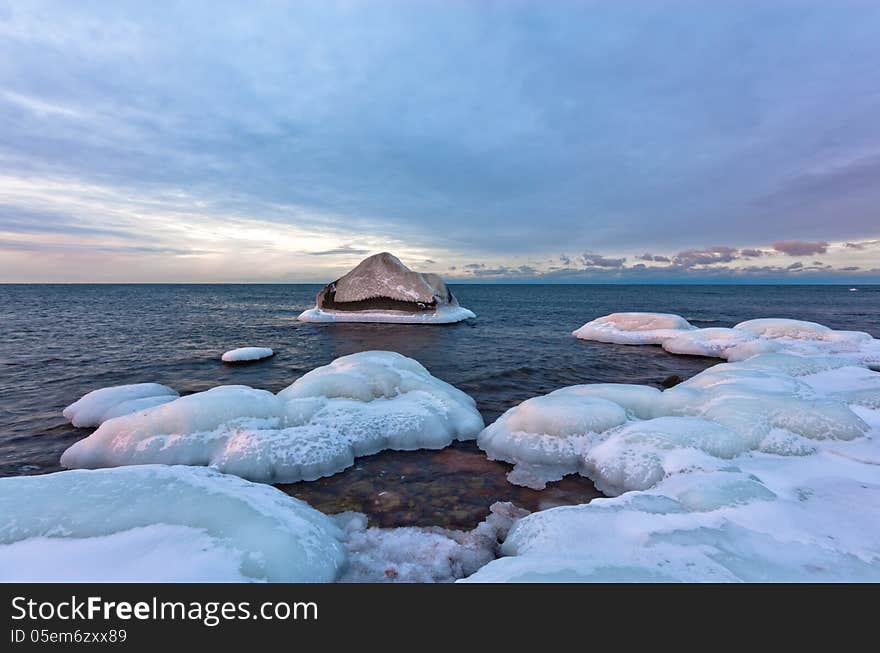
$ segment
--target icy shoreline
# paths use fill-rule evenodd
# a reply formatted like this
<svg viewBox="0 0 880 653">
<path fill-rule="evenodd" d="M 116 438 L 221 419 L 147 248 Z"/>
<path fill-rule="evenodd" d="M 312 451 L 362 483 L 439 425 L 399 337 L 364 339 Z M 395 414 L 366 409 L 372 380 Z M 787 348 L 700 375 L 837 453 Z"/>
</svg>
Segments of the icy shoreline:
<svg viewBox="0 0 880 653">
<path fill-rule="evenodd" d="M 503 555 L 466 580 L 476 582 L 523 581 L 688 581 L 877 581 L 880 574 L 880 374 L 868 368 L 876 362 L 877 341 L 859 332 L 835 332 L 820 325 L 790 320 L 753 320 L 725 330 L 697 330 L 677 316 L 654 314 L 616 314 L 595 320 L 574 333 L 579 337 L 623 344 L 668 344 L 701 343 L 692 353 L 745 360 L 719 364 L 668 390 L 609 384 L 573 386 L 521 403 L 483 431 L 477 442 L 492 457 L 518 463 L 510 480 L 537 485 L 566 473 L 582 473 L 613 498 L 535 513 L 517 523 L 500 549 Z"/>
<path fill-rule="evenodd" d="M 91 392 L 64 412 L 71 420 L 100 427 L 65 453 L 64 464 L 87 466 L 122 465 L 116 469 L 0 479 L 0 576 L 5 579 L 308 580 L 471 581 L 880 581 L 880 383 L 878 342 L 866 334 L 792 320 L 750 320 L 729 328 L 698 329 L 676 315 L 624 313 L 596 319 L 575 332 L 578 337 L 627 344 L 659 344 L 669 351 L 728 359 L 669 389 L 611 383 L 570 386 L 524 401 L 484 428 L 472 398 L 434 377 L 417 362 L 389 352 L 356 353 L 308 373 L 277 395 L 245 386 L 226 386 L 179 398 L 173 389 L 149 383 Z M 515 464 L 510 481 L 536 487 L 567 474 L 583 474 L 610 497 L 523 515 L 510 506 L 496 505 L 490 518 L 471 532 L 429 528 L 368 528 L 364 515 L 349 513 L 331 518 L 273 488 L 236 478 L 232 474 L 267 482 L 315 478 L 347 467 L 356 456 L 384 449 L 440 448 L 474 436 L 488 456 Z M 227 523 L 247 524 L 245 540 L 229 536 Z M 191 564 L 160 566 L 159 559 L 191 560 Z"/>
</svg>

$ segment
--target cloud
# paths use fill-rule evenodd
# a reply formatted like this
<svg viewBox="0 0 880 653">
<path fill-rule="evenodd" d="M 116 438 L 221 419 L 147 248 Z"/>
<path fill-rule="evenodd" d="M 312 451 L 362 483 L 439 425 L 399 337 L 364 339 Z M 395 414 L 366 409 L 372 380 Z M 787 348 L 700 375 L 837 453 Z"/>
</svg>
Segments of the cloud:
<svg viewBox="0 0 880 653">
<path fill-rule="evenodd" d="M 636 257 L 637 260 L 653 262 L 659 262 L 668 263 L 672 261 L 669 257 L 661 255 L 656 255 L 649 253 L 645 253 Z"/>
<path fill-rule="evenodd" d="M 772 246 L 774 250 L 789 256 L 807 256 L 815 254 L 823 254 L 827 252 L 830 243 L 823 241 L 813 242 L 794 240 L 775 241 Z"/>
<path fill-rule="evenodd" d="M 765 253 L 764 251 L 759 249 L 746 248 L 740 250 L 739 253 L 740 256 L 746 258 L 755 258 L 763 256 Z"/>
<path fill-rule="evenodd" d="M 725 246 L 716 246 L 703 249 L 691 249 L 680 252 L 674 256 L 673 261 L 676 265 L 687 268 L 699 265 L 710 265 L 734 261 L 737 257 L 737 249 Z"/>
<path fill-rule="evenodd" d="M 603 256 L 599 254 L 589 252 L 585 252 L 580 257 L 580 261 L 585 267 L 590 268 L 596 267 L 603 268 L 618 268 L 622 267 L 626 260 L 626 258 L 611 258 Z"/>
<path fill-rule="evenodd" d="M 371 250 L 355 248 L 349 245 L 343 245 L 336 248 L 322 251 L 309 252 L 307 253 L 313 256 L 351 255 L 364 255 L 369 254 Z"/>
<path fill-rule="evenodd" d="M 880 235 L 875 211 L 880 202 L 880 99 L 874 87 L 879 61 L 880 6 L 844 12 L 829 3 L 738 3 L 734 6 L 652 7 L 640 12 L 615 3 L 473 3 L 303 2 L 259 4 L 258 9 L 230 3 L 171 3 L 158 13 L 144 3 L 7 3 L 0 11 L 0 170 L 20 181 L 0 188 L 9 239 L 39 243 L 72 242 L 221 252 L 212 272 L 263 275 L 272 256 L 278 280 L 327 278 L 346 256 L 388 249 L 415 260 L 486 261 L 486 269 L 512 268 L 566 251 L 610 252 L 606 255 L 558 256 L 559 266 L 581 275 L 626 273 L 628 258 L 664 268 L 675 251 L 680 275 L 754 256 L 698 249 L 702 243 L 764 244 L 781 235 L 806 242 L 854 242 Z M 15 279 L 44 278 L 38 257 L 16 261 Z M 178 280 L 205 278 L 201 260 L 175 269 Z M 122 258 L 112 261 L 119 280 L 127 280 L 130 268 Z M 312 252 L 298 267 L 290 268 L 289 252 Z M 64 180 L 38 190 L 36 180 Z"/>
</svg>

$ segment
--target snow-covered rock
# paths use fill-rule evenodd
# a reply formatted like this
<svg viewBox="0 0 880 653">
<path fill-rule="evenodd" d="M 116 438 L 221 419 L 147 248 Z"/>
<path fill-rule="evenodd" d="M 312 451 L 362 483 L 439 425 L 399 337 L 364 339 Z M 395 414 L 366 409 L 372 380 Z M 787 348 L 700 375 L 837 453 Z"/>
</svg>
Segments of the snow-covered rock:
<svg viewBox="0 0 880 653">
<path fill-rule="evenodd" d="M 698 329 L 679 316 L 670 314 L 644 313 L 617 313 L 595 319 L 574 331 L 573 335 L 581 339 L 610 343 L 637 345 L 651 344 L 659 345 L 671 353 L 722 358 L 731 362 L 745 360 L 756 355 L 779 352 L 809 356 L 828 355 L 842 356 L 858 364 L 880 366 L 880 341 L 863 332 L 836 330 L 816 323 L 791 319 L 767 318 L 744 321 L 731 328 L 710 328 Z"/>
<path fill-rule="evenodd" d="M 228 363 L 245 362 L 260 360 L 273 356 L 274 352 L 271 348 L 261 347 L 241 347 L 226 352 L 222 355 L 221 360 Z"/>
<path fill-rule="evenodd" d="M 880 373 L 855 365 L 847 355 L 817 356 L 771 353 L 713 367 L 666 391 L 622 385 L 617 391 L 605 383 L 592 393 L 589 385 L 563 389 L 512 408 L 480 434 L 477 442 L 490 455 L 516 464 L 510 480 L 537 486 L 573 471 L 588 477 L 611 498 L 535 513 L 516 523 L 501 549 L 503 556 L 468 578 L 475 581 L 857 581 L 880 579 Z"/>
<path fill-rule="evenodd" d="M 471 397 L 433 376 L 417 362 L 394 352 L 372 351 L 345 356 L 308 373 L 277 394 L 244 386 L 222 386 L 184 397 L 149 410 L 107 421 L 88 437 L 72 445 L 62 454 L 61 463 L 68 468 L 93 468 L 152 463 L 206 465 L 255 481 L 289 483 L 333 474 L 353 464 L 354 458 L 387 450 L 441 449 L 455 440 L 473 439 L 484 425 Z"/>
<path fill-rule="evenodd" d="M 300 314 L 298 320 L 305 322 L 379 322 L 421 324 L 433 324 L 452 323 L 475 317 L 473 312 L 460 306 L 456 298 L 437 274 L 413 272 L 398 259 L 389 253 L 381 253 L 369 257 L 344 276 L 324 287 L 317 295 L 315 308 L 307 310 Z"/>
<path fill-rule="evenodd" d="M 78 428 L 96 427 L 108 419 L 137 412 L 172 401 L 179 396 L 175 389 L 156 383 L 139 383 L 135 384 L 107 387 L 92 391 L 64 409 L 63 416 Z"/>
<path fill-rule="evenodd" d="M 339 578 L 347 562 L 342 531 L 327 516 L 272 487 L 249 482 L 208 469 L 177 466 L 147 465 L 92 471 L 66 471 L 49 475 L 0 478 L 0 582 L 159 582 L 210 581 L 328 582 Z"/>
</svg>

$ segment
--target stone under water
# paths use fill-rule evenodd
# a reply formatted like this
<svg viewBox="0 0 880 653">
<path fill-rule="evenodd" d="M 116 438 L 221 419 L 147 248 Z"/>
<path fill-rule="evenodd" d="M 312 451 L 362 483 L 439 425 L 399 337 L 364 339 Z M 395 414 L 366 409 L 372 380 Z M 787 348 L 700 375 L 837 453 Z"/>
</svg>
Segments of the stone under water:
<svg viewBox="0 0 880 653">
<path fill-rule="evenodd" d="M 502 462 L 488 460 L 473 442 L 456 442 L 443 450 L 390 451 L 359 459 L 354 467 L 332 476 L 312 481 L 278 485 L 279 489 L 328 514 L 350 511 L 366 514 L 371 525 L 386 528 L 410 526 L 428 527 L 433 526 L 466 530 L 474 528 L 490 514 L 490 506 L 496 502 L 510 502 L 531 512 L 558 506 L 583 504 L 602 495 L 587 478 L 576 476 L 569 476 L 539 491 L 511 484 L 506 477 L 512 466 Z"/>
</svg>

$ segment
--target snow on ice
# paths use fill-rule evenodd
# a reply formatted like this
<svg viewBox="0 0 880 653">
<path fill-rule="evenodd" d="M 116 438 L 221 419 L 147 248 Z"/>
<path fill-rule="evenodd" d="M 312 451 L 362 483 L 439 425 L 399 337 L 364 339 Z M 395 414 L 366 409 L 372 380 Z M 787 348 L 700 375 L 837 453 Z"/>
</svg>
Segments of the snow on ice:
<svg viewBox="0 0 880 653">
<path fill-rule="evenodd" d="M 572 472 L 587 476 L 611 498 L 535 513 L 516 523 L 501 548 L 502 557 L 488 564 L 467 580 L 486 581 L 878 581 L 880 572 L 880 375 L 865 366 L 873 354 L 870 336 L 832 331 L 807 322 L 750 321 L 704 339 L 708 342 L 779 343 L 777 353 L 760 354 L 739 362 L 719 364 L 666 391 L 641 386 L 604 384 L 568 387 L 527 401 L 511 409 L 479 435 L 478 443 L 490 457 L 516 463 L 510 481 L 538 487 Z M 655 328 L 649 320 L 616 321 L 614 329 L 651 324 L 652 340 L 671 323 Z M 678 323 L 679 335 L 662 334 L 663 345 L 699 331 Z M 606 337 L 613 329 L 600 327 Z"/>
<path fill-rule="evenodd" d="M 471 397 L 431 375 L 420 363 L 393 352 L 372 351 L 345 356 L 308 373 L 277 394 L 245 386 L 223 386 L 179 398 L 159 406 L 104 422 L 97 430 L 65 451 L 60 461 L 67 468 L 93 468 L 152 463 L 206 465 L 251 480 L 270 483 L 310 480 L 336 473 L 353 464 L 354 458 L 387 450 L 441 449 L 455 440 L 473 439 L 484 425 Z"/>
<path fill-rule="evenodd" d="M 845 357 L 857 363 L 875 367 L 880 366 L 880 342 L 864 332 L 837 330 L 812 322 L 779 318 L 766 318 L 744 321 L 731 328 L 710 328 L 698 329 L 678 315 L 655 313 L 617 313 L 595 319 L 572 332 L 577 338 L 607 343 L 634 345 L 660 345 L 671 353 L 723 358 L 732 362 L 746 359 L 762 353 L 782 352 L 804 355 L 832 355 Z"/>
<path fill-rule="evenodd" d="M 273 356 L 274 352 L 271 348 L 261 347 L 242 347 L 225 352 L 222 356 L 221 360 L 228 363 L 245 362 L 260 360 Z"/>
<path fill-rule="evenodd" d="M 270 486 L 257 484 L 209 469 L 179 466 L 145 465 L 93 471 L 80 470 L 0 479 L 0 582 L 168 582 L 233 581 L 318 582 L 335 580 L 343 571 L 347 561 L 342 532 L 328 516 Z"/>
<path fill-rule="evenodd" d="M 96 427 L 109 419 L 136 412 L 172 401 L 179 396 L 175 389 L 155 383 L 139 383 L 103 388 L 90 392 L 63 410 L 63 416 L 78 428 Z"/>
</svg>

